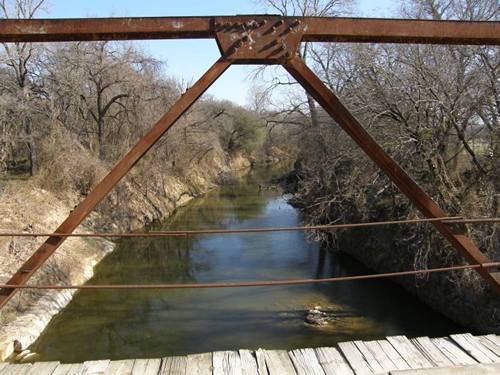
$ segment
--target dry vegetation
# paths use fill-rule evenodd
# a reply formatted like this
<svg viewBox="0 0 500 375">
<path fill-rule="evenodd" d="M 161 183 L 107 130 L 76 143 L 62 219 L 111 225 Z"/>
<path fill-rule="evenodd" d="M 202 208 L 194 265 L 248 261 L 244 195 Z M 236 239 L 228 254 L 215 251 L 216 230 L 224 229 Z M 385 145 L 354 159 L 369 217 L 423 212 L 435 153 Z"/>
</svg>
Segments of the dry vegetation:
<svg viewBox="0 0 500 375">
<path fill-rule="evenodd" d="M 462 215 L 468 217 L 500 217 L 500 55 L 497 47 L 315 44 L 303 46 L 302 55 L 321 78 L 344 102 L 377 140 L 439 204 L 450 215 Z M 321 109 L 316 106 L 288 77 L 281 77 L 270 82 L 268 90 L 283 86 L 294 92 L 279 110 L 278 122 L 286 122 L 301 134 L 300 152 L 294 173 L 288 179 L 295 203 L 303 209 L 306 221 L 313 223 L 355 222 L 412 218 L 420 215 L 416 209 Z M 348 252 L 378 271 L 392 271 L 460 264 L 464 261 L 428 224 L 409 227 L 395 227 L 382 231 L 347 231 L 318 235 L 330 248 Z M 487 331 L 500 331 L 499 300 L 476 272 L 458 272 L 399 280 L 411 290 L 433 306 L 464 325 Z M 500 9 L 496 0 L 470 1 L 416 0 L 403 2 L 400 16 L 412 18 L 482 20 L 500 20 Z M 462 228 L 494 262 L 500 259 L 500 225 L 470 225 Z M 323 9 L 335 12 L 345 8 L 346 1 L 270 1 L 281 13 L 314 15 Z"/>
</svg>

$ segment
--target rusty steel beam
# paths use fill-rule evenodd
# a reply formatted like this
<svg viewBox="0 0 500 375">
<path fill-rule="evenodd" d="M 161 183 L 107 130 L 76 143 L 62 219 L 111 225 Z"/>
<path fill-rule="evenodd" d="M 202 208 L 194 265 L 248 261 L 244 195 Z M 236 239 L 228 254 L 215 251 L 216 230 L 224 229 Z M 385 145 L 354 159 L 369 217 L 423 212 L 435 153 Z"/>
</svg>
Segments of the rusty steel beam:
<svg viewBox="0 0 500 375">
<path fill-rule="evenodd" d="M 238 16 L 173 17 L 60 19 L 0 19 L 0 42 L 37 42 L 70 41 L 121 40 L 215 38 L 216 30 L 215 20 L 223 18 L 235 28 L 252 21 L 267 21 L 270 27 L 280 20 L 286 21 L 298 18 L 304 26 L 303 41 L 324 42 L 415 43 L 438 44 L 467 44 L 500 45 L 500 22 L 490 21 L 450 21 L 348 18 L 326 17 L 284 17 L 269 15 L 242 15 Z"/>
<path fill-rule="evenodd" d="M 328 18 L 320 19 L 308 18 L 307 23 L 307 30 L 304 36 L 304 41 L 327 42 L 382 43 L 406 43 L 429 44 L 452 44 L 475 45 L 500 45 L 500 22 L 472 21 L 446 21 L 424 20 L 387 19 Z"/>
<path fill-rule="evenodd" d="M 146 18 L 95 18 L 73 19 L 0 19 L 0 42 L 32 42 L 75 41 L 120 40 L 163 39 L 181 39 L 212 38 L 214 34 L 211 27 L 212 17 L 150 17 Z"/>
<path fill-rule="evenodd" d="M 302 59 L 297 56 L 282 64 L 285 68 L 304 88 L 330 115 L 367 155 L 370 159 L 376 163 L 399 189 L 427 218 L 445 217 L 446 213 L 420 187 L 383 149 L 370 135 L 335 95 L 332 91 L 328 89 L 313 71 L 309 69 Z M 465 259 L 468 263 L 479 265 L 488 263 L 489 259 L 478 249 L 466 235 L 454 230 L 452 226 L 441 221 L 431 221 L 433 225 Z M 474 268 L 486 282 L 498 293 L 500 292 L 500 283 L 488 270 L 482 267 Z"/>
<path fill-rule="evenodd" d="M 190 89 L 186 91 L 170 109 L 131 149 L 114 167 L 108 174 L 90 193 L 70 214 L 62 224 L 54 232 L 67 234 L 72 233 L 77 227 L 93 210 L 112 189 L 146 153 L 171 127 L 180 117 L 217 79 L 232 64 L 221 57 Z M 24 285 L 65 240 L 68 237 L 55 235 L 48 238 L 9 280 L 6 284 L 11 285 Z M 1 288 L 0 293 L 0 308 L 4 306 L 18 290 L 13 288 Z"/>
</svg>

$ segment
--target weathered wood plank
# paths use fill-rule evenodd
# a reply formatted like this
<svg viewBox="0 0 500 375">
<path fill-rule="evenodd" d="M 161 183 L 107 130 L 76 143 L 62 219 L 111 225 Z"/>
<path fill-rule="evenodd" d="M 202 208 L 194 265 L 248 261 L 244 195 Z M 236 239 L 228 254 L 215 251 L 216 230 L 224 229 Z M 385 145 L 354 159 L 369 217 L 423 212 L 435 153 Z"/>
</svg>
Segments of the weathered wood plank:
<svg viewBox="0 0 500 375">
<path fill-rule="evenodd" d="M 29 371 L 32 366 L 32 364 L 12 364 L 3 368 L 0 372 L 1 375 L 24 375 Z"/>
<path fill-rule="evenodd" d="M 213 353 L 213 375 L 242 375 L 241 360 L 237 351 L 219 351 Z"/>
<path fill-rule="evenodd" d="M 212 353 L 205 353 L 201 354 L 188 355 L 187 357 L 186 374 L 201 375 L 211 375 L 213 370 L 212 359 Z"/>
<path fill-rule="evenodd" d="M 351 375 L 355 374 L 342 355 L 336 348 L 328 347 L 323 347 L 315 349 L 318 360 L 322 367 L 326 375 Z"/>
<path fill-rule="evenodd" d="M 153 359 L 135 359 L 132 370 L 132 375 L 158 375 L 161 369 L 162 363 L 162 359 L 157 358 Z"/>
<path fill-rule="evenodd" d="M 453 365 L 453 362 L 449 359 L 446 356 L 439 348 L 434 345 L 428 337 L 420 337 L 412 339 L 411 338 L 411 342 L 437 367 L 448 367 Z"/>
<path fill-rule="evenodd" d="M 410 341 L 406 336 L 390 336 L 392 337 L 387 337 L 387 339 L 397 352 L 402 356 L 412 369 L 425 368 L 435 367 Z"/>
<path fill-rule="evenodd" d="M 163 359 L 163 364 L 162 375 L 185 375 L 186 373 L 187 361 L 187 357 L 183 356 L 177 356 L 173 357 L 167 357 Z"/>
<path fill-rule="evenodd" d="M 379 363 L 382 368 L 386 371 L 394 370 L 398 369 L 397 365 L 392 362 L 392 361 L 382 348 L 378 341 L 363 341 L 364 349 L 362 350 L 368 350 Z M 362 348 L 358 347 L 360 350 Z"/>
<path fill-rule="evenodd" d="M 125 360 L 111 361 L 108 367 L 105 372 L 106 375 L 130 375 L 132 374 L 132 370 L 134 366 L 135 360 L 131 359 L 133 360 Z"/>
<path fill-rule="evenodd" d="M 361 341 L 354 341 L 354 343 L 358 349 L 362 354 L 364 359 L 368 364 L 371 369 L 372 369 L 373 373 L 380 373 L 396 369 L 393 364 L 389 364 L 387 370 L 382 363 L 383 358 L 380 358 L 381 353 L 376 353 L 371 351 L 365 343 Z M 387 365 L 387 363 L 384 364 Z"/>
<path fill-rule="evenodd" d="M 241 361 L 242 374 L 245 375 L 259 375 L 257 362 L 256 358 L 250 350 L 246 350 L 242 349 L 243 350 L 239 350 L 239 353 Z"/>
<path fill-rule="evenodd" d="M 440 368 L 422 369 L 414 370 L 394 371 L 389 374 L 392 375 L 498 375 L 500 372 L 500 364 L 480 364 L 476 363 L 475 365 L 459 366 L 448 367 Z"/>
<path fill-rule="evenodd" d="M 382 350 L 395 366 L 398 370 L 410 369 L 411 368 L 407 362 L 404 359 L 394 348 L 387 340 L 377 340 L 377 342 L 380 346 Z"/>
<path fill-rule="evenodd" d="M 80 373 L 82 375 L 103 375 L 105 372 L 108 366 L 109 366 L 110 360 L 97 360 L 95 361 L 88 361 L 83 363 L 83 367 Z"/>
<path fill-rule="evenodd" d="M 8 364 L 4 362 L 0 362 L 0 371 L 5 367 L 8 365 Z"/>
<path fill-rule="evenodd" d="M 309 348 L 299 349 L 290 351 L 289 355 L 295 367 L 295 369 L 298 375 L 326 375 L 321 366 L 314 350 Z"/>
<path fill-rule="evenodd" d="M 455 365 L 470 365 L 475 364 L 478 362 L 458 346 L 450 339 L 446 338 L 432 338 L 431 341 L 435 346 L 439 348 L 448 359 Z"/>
<path fill-rule="evenodd" d="M 83 363 L 77 363 L 75 364 L 60 364 L 54 371 L 52 375 L 76 375 L 81 374 L 81 373 L 83 369 Z"/>
<path fill-rule="evenodd" d="M 37 362 L 33 364 L 33 365 L 26 374 L 29 375 L 51 375 L 57 367 L 59 364 L 59 362 Z"/>
<path fill-rule="evenodd" d="M 500 342 L 497 343 L 496 336 L 494 335 L 488 335 L 484 336 L 478 336 L 477 338 L 480 342 L 483 345 L 493 352 L 498 356 L 500 356 Z"/>
<path fill-rule="evenodd" d="M 258 349 L 255 353 L 256 358 L 257 362 L 258 371 L 259 375 L 268 375 L 268 372 L 265 357 L 265 351 L 262 349 Z"/>
<path fill-rule="evenodd" d="M 455 334 L 450 336 L 458 345 L 473 357 L 480 363 L 491 363 L 500 362 L 500 357 L 498 356 L 483 345 L 476 338 L 470 334 Z"/>
<path fill-rule="evenodd" d="M 367 362 L 365 360 L 362 354 L 353 342 L 343 342 L 338 344 L 339 347 L 342 353 L 347 360 L 349 364 L 356 374 L 363 375 L 373 374 L 374 372 Z"/>
<path fill-rule="evenodd" d="M 293 364 L 287 352 L 283 350 L 263 350 L 266 365 L 269 375 L 296 375 L 295 369 Z"/>
</svg>

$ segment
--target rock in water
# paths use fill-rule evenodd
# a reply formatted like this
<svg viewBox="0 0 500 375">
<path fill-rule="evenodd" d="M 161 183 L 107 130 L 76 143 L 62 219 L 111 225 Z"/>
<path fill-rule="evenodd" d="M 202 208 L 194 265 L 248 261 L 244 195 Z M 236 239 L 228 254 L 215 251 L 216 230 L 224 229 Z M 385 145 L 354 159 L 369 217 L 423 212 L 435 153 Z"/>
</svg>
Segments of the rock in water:
<svg viewBox="0 0 500 375">
<path fill-rule="evenodd" d="M 305 323 L 310 325 L 319 326 L 325 326 L 334 321 L 337 320 L 333 312 L 325 311 L 321 309 L 321 306 L 315 306 L 315 307 L 307 311 L 305 319 Z"/>
</svg>

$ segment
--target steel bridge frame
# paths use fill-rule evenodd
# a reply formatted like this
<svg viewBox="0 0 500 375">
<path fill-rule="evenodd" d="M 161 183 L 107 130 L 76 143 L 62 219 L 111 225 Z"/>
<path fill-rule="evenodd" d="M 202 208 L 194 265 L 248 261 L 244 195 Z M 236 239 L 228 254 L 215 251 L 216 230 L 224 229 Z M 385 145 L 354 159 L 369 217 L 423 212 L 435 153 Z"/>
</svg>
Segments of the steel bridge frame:
<svg viewBox="0 0 500 375">
<path fill-rule="evenodd" d="M 233 64 L 251 64 L 282 65 L 324 109 L 336 122 L 427 218 L 438 219 L 448 216 L 383 149 L 370 135 L 342 103 L 308 67 L 298 54 L 300 42 L 403 43 L 444 44 L 500 45 L 500 22 L 487 22 L 307 17 L 285 17 L 270 15 L 243 15 L 235 16 L 132 18 L 62 19 L 0 19 L 0 43 L 155 39 L 215 39 L 222 55 L 177 101 L 161 119 L 143 136 L 74 210 L 69 215 L 54 233 L 70 235 L 127 173 L 213 83 Z M 469 264 L 479 266 L 474 268 L 494 291 L 500 292 L 500 282 L 485 265 L 491 262 L 457 226 L 440 220 L 432 220 L 432 224 Z M 45 241 L 7 282 L 12 288 L 6 287 L 0 290 L 0 309 L 6 304 L 18 290 L 15 286 L 23 286 L 65 240 L 67 236 L 50 235 Z"/>
</svg>

